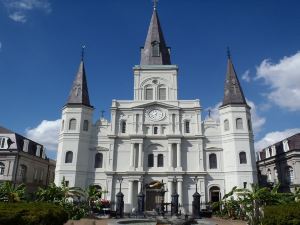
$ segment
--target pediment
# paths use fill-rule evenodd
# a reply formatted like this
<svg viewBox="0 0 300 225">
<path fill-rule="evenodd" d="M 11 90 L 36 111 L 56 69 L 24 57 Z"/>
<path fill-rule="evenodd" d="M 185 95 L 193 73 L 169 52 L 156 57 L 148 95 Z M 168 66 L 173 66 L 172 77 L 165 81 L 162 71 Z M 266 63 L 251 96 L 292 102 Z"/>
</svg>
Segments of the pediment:
<svg viewBox="0 0 300 225">
<path fill-rule="evenodd" d="M 156 107 L 161 107 L 167 109 L 180 109 L 178 108 L 180 107 L 176 106 L 162 102 L 157 101 L 153 101 L 153 102 L 138 104 L 132 107 L 134 109 L 141 108 Z"/>
</svg>

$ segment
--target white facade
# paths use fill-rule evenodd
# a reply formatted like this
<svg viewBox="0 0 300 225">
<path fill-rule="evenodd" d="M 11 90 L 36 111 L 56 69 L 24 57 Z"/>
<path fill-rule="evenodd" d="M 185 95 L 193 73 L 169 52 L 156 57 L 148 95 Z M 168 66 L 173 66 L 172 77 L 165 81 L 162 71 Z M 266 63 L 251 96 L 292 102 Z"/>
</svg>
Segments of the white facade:
<svg viewBox="0 0 300 225">
<path fill-rule="evenodd" d="M 146 209 L 150 210 L 150 196 L 147 200 L 147 184 L 156 181 L 164 181 L 166 190 L 166 203 L 171 201 L 171 193 L 176 189 L 183 212 L 191 212 L 192 196 L 195 191 L 194 177 L 198 177 L 198 191 L 201 195 L 201 202 L 208 202 L 217 198 L 221 197 L 235 186 L 241 187 L 248 186 L 252 183 L 257 182 L 254 154 L 253 134 L 251 128 L 251 119 L 250 110 L 247 105 L 227 105 L 219 108 L 220 122 L 214 121 L 211 117 L 204 121 L 201 116 L 202 108 L 199 100 L 177 100 L 178 90 L 177 83 L 178 67 L 174 65 L 138 65 L 133 68 L 134 76 L 134 100 L 112 100 L 111 113 L 111 121 L 101 118 L 94 125 L 92 121 L 93 108 L 82 105 L 67 105 L 63 108 L 62 117 L 62 127 L 59 138 L 55 183 L 59 185 L 64 176 L 70 186 L 77 186 L 85 188 L 92 184 L 97 184 L 109 192 L 104 197 L 114 202 L 116 194 L 119 190 L 118 178 L 123 177 L 122 190 L 124 194 L 125 211 L 129 212 L 133 208 L 137 208 L 137 197 L 142 185 L 146 194 Z M 228 120 L 228 131 L 224 126 L 224 120 Z M 88 129 L 84 128 L 84 121 L 88 121 Z M 71 153 L 66 153 L 72 151 L 72 159 L 68 158 Z M 74 127 L 74 119 L 76 119 L 76 123 Z"/>
</svg>

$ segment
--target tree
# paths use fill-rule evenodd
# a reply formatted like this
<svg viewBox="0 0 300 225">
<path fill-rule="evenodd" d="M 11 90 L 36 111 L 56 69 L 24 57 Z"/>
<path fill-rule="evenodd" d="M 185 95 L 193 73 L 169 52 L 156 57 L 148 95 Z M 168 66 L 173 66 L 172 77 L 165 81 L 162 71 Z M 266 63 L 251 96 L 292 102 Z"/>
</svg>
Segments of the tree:
<svg viewBox="0 0 300 225">
<path fill-rule="evenodd" d="M 12 203 L 13 202 L 19 202 L 24 198 L 25 194 L 25 184 L 21 184 L 16 187 L 15 188 L 11 181 L 5 181 L 0 187 L 0 200 L 3 201 Z"/>
</svg>

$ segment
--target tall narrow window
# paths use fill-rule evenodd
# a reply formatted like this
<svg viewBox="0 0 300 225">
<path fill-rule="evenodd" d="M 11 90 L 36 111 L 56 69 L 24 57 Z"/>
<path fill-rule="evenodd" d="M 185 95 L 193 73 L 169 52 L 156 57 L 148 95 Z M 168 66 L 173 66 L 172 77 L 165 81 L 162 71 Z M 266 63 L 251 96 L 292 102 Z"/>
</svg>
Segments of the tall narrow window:
<svg viewBox="0 0 300 225">
<path fill-rule="evenodd" d="M 83 127 L 83 131 L 88 131 L 89 124 L 88 120 L 84 120 Z"/>
<path fill-rule="evenodd" d="M 217 167 L 217 157 L 215 153 L 213 153 L 209 155 L 209 168 L 212 169 L 216 169 Z"/>
<path fill-rule="evenodd" d="M 27 167 L 25 165 L 21 165 L 20 168 L 20 177 L 22 182 L 26 182 L 27 174 Z"/>
<path fill-rule="evenodd" d="M 236 121 L 236 129 L 243 129 L 243 122 L 242 118 L 237 118 Z"/>
<path fill-rule="evenodd" d="M 97 153 L 95 156 L 95 160 L 94 167 L 97 168 L 102 168 L 103 166 L 103 154 L 101 153 Z"/>
<path fill-rule="evenodd" d="M 166 100 L 166 88 L 162 87 L 160 87 L 159 90 L 159 100 Z"/>
<path fill-rule="evenodd" d="M 37 181 L 38 179 L 38 171 L 35 167 L 34 172 L 34 176 L 33 177 L 34 181 Z"/>
<path fill-rule="evenodd" d="M 153 130 L 154 128 L 153 132 L 154 134 L 158 134 L 158 127 L 154 127 Z"/>
<path fill-rule="evenodd" d="M 248 119 L 248 130 L 251 131 L 252 131 L 251 121 L 252 120 Z"/>
<path fill-rule="evenodd" d="M 185 121 L 185 133 L 190 133 L 190 121 Z"/>
<path fill-rule="evenodd" d="M 0 163 L 0 175 L 3 175 L 5 170 L 5 164 L 1 162 Z"/>
<path fill-rule="evenodd" d="M 272 182 L 272 174 L 270 169 L 268 169 L 267 172 L 267 180 L 268 182 Z"/>
<path fill-rule="evenodd" d="M 64 120 L 62 120 L 61 130 L 63 131 L 64 129 Z"/>
<path fill-rule="evenodd" d="M 274 168 L 274 183 L 277 184 L 278 182 L 278 173 L 276 168 Z"/>
<path fill-rule="evenodd" d="M 240 164 L 247 164 L 247 162 L 246 153 L 244 152 L 240 152 L 239 155 Z"/>
<path fill-rule="evenodd" d="M 229 130 L 229 123 L 228 119 L 225 119 L 224 122 L 224 130 L 227 131 Z"/>
<path fill-rule="evenodd" d="M 286 178 L 287 184 L 293 184 L 294 182 L 294 171 L 292 167 L 290 166 L 288 167 L 286 167 Z"/>
<path fill-rule="evenodd" d="M 126 133 L 126 121 L 122 121 L 121 124 L 121 133 Z"/>
<path fill-rule="evenodd" d="M 155 41 L 153 42 L 152 43 L 152 56 L 155 57 L 159 57 L 160 55 L 159 42 Z"/>
<path fill-rule="evenodd" d="M 148 167 L 153 167 L 154 165 L 154 155 L 153 154 L 149 154 L 148 157 Z"/>
<path fill-rule="evenodd" d="M 153 88 L 146 88 L 145 93 L 145 99 L 148 100 L 153 100 Z"/>
<path fill-rule="evenodd" d="M 75 130 L 76 128 L 76 119 L 71 119 L 69 122 L 69 130 Z"/>
<path fill-rule="evenodd" d="M 164 161 L 163 154 L 158 154 L 157 161 L 157 167 L 163 167 L 164 165 Z"/>
<path fill-rule="evenodd" d="M 73 152 L 71 151 L 67 151 L 65 157 L 65 163 L 72 163 L 73 157 Z"/>
</svg>

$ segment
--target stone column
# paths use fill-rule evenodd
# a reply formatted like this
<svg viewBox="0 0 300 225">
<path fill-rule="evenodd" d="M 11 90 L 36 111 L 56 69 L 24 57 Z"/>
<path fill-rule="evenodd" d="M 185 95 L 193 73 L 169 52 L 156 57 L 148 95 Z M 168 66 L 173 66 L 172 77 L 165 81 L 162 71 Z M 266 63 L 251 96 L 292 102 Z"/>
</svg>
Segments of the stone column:
<svg viewBox="0 0 300 225">
<path fill-rule="evenodd" d="M 135 149 L 135 144 L 133 143 L 131 143 L 130 156 L 130 169 L 128 170 L 134 170 L 134 149 L 135 151 L 134 147 Z"/>
<path fill-rule="evenodd" d="M 173 154 L 172 143 L 169 143 L 168 146 L 169 150 L 168 148 L 169 152 L 169 169 L 172 170 L 173 170 Z"/>
<path fill-rule="evenodd" d="M 129 180 L 128 183 L 128 205 L 131 206 L 132 206 L 133 202 L 133 180 Z"/>
<path fill-rule="evenodd" d="M 170 203 L 171 201 L 171 196 L 173 192 L 173 178 L 169 178 L 168 181 L 168 187 L 167 198 L 167 202 Z"/>
<path fill-rule="evenodd" d="M 143 143 L 139 143 L 139 151 L 138 158 L 139 156 L 138 161 L 138 166 L 139 170 L 141 170 L 142 172 L 143 168 Z"/>
<path fill-rule="evenodd" d="M 177 143 L 177 170 L 181 170 L 180 171 L 182 170 L 181 157 L 181 143 Z"/>
<path fill-rule="evenodd" d="M 177 192 L 179 196 L 179 197 L 178 201 L 183 210 L 182 214 L 183 213 L 185 213 L 185 209 L 183 207 L 183 178 L 177 178 Z"/>
</svg>

